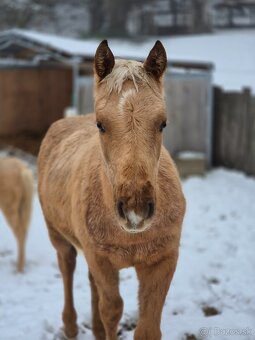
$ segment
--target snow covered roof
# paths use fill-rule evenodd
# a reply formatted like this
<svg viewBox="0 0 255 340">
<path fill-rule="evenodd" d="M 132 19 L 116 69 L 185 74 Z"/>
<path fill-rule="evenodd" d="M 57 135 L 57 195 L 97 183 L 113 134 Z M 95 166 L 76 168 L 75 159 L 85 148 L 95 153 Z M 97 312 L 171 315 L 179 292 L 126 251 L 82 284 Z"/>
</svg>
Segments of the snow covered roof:
<svg viewBox="0 0 255 340">
<path fill-rule="evenodd" d="M 60 37 L 52 35 L 46 34 L 20 29 L 11 29 L 0 33 L 0 50 L 6 50 L 7 53 L 19 51 L 19 48 L 28 48 L 34 50 L 35 53 L 51 53 L 54 57 L 73 58 L 77 57 L 82 58 L 92 59 L 94 56 L 95 50 L 98 45 L 98 41 L 84 41 L 75 39 L 65 38 Z"/>
<path fill-rule="evenodd" d="M 11 29 L 0 33 L 0 59 L 3 53 L 8 59 L 10 56 L 16 59 L 20 55 L 22 50 L 26 49 L 30 51 L 28 55 L 32 54 L 32 58 L 43 59 L 47 59 L 51 58 L 59 60 L 63 59 L 63 61 L 84 60 L 92 61 L 100 40 L 95 39 L 91 40 L 83 40 L 68 38 L 21 29 Z M 152 42 L 151 41 L 143 43 L 130 43 L 119 40 L 111 40 L 110 45 L 114 52 L 115 56 L 123 58 L 130 58 L 140 60 L 144 60 L 152 46 Z M 169 60 L 169 65 L 174 67 L 181 68 L 206 70 L 210 70 L 214 67 L 212 63 L 192 61 L 179 61 Z"/>
</svg>

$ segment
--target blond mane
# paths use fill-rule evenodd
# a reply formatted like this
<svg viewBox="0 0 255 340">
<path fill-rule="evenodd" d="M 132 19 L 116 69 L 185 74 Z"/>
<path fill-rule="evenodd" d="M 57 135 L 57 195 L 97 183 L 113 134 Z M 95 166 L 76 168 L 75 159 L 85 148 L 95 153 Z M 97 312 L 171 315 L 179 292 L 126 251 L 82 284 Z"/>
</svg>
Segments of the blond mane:
<svg viewBox="0 0 255 340">
<path fill-rule="evenodd" d="M 111 73 L 107 76 L 106 76 L 102 82 L 105 82 L 110 93 L 114 91 L 115 92 L 120 93 L 122 89 L 123 85 L 125 81 L 129 80 L 133 81 L 134 87 L 138 93 L 138 87 L 139 83 L 145 83 L 151 87 L 150 83 L 153 82 L 152 81 L 146 72 L 143 66 L 143 63 L 136 61 L 130 60 L 116 59 L 114 67 Z"/>
</svg>

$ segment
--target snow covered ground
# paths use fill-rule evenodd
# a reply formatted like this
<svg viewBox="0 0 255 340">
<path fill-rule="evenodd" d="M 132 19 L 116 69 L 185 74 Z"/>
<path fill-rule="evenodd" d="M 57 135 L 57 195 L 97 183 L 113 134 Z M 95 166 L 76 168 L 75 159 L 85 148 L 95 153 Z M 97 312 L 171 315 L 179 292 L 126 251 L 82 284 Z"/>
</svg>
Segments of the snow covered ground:
<svg viewBox="0 0 255 340">
<path fill-rule="evenodd" d="M 254 254 L 255 234 L 255 211 L 254 207 L 255 189 L 255 180 L 247 177 L 240 173 L 219 169 L 211 171 L 206 177 L 192 177 L 184 181 L 183 185 L 187 200 L 187 212 L 184 225 L 179 262 L 173 282 L 165 304 L 162 321 L 163 340 L 226 339 L 237 339 L 250 340 L 255 339 L 255 258 Z M 62 282 L 57 265 L 55 253 L 49 241 L 37 196 L 35 196 L 34 207 L 27 247 L 27 266 L 24 274 L 16 274 L 14 265 L 16 248 L 13 237 L 2 215 L 0 215 L 0 340 L 44 340 L 61 339 L 61 312 L 63 300 Z M 90 329 L 90 291 L 87 276 L 87 268 L 83 257 L 79 255 L 75 279 L 74 290 L 80 328 L 79 340 L 93 340 Z M 127 328 L 132 329 L 137 316 L 137 303 L 136 299 L 137 281 L 133 268 L 121 271 L 121 293 L 124 299 L 125 307 L 122 323 L 122 339 L 132 339 L 133 330 L 127 331 Z"/>
</svg>

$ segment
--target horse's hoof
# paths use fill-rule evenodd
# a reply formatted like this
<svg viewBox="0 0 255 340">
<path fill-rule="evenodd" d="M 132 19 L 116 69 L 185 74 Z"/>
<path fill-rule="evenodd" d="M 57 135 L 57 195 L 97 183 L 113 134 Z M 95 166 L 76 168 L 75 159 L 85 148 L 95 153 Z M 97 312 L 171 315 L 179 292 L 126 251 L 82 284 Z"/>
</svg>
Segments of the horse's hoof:
<svg viewBox="0 0 255 340">
<path fill-rule="evenodd" d="M 67 330 L 65 327 L 65 332 L 64 330 L 67 339 L 70 340 L 75 340 L 77 335 L 78 335 L 78 326 L 76 325 L 71 327 L 70 326 Z"/>
<path fill-rule="evenodd" d="M 24 265 L 20 266 L 17 266 L 16 269 L 17 273 L 24 273 Z"/>
</svg>

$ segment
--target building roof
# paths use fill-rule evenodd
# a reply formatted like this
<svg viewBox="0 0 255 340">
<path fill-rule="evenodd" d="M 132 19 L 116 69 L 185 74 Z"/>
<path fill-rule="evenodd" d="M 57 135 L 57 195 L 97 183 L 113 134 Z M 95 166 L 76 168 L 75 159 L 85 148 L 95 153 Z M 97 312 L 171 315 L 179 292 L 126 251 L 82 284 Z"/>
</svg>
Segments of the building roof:
<svg viewBox="0 0 255 340">
<path fill-rule="evenodd" d="M 0 59 L 3 58 L 17 62 L 18 61 L 22 63 L 25 59 L 36 64 L 41 61 L 55 60 L 70 63 L 85 61 L 93 61 L 96 49 L 100 41 L 95 39 L 91 40 L 82 40 L 70 38 L 66 38 L 48 34 L 41 33 L 33 31 L 20 29 L 12 29 L 6 31 L 0 32 Z M 140 60 L 144 60 L 147 56 L 144 49 L 137 48 L 137 45 L 129 45 L 129 48 L 124 47 L 121 41 L 114 41 L 113 46 L 114 54 L 119 57 Z M 213 67 L 212 63 L 188 61 L 177 61 L 169 60 L 169 65 L 177 68 L 181 68 L 207 70 L 211 70 Z"/>
<path fill-rule="evenodd" d="M 20 29 L 11 29 L 0 33 L 0 55 L 12 57 L 16 57 L 23 54 L 22 53 L 25 49 L 30 51 L 30 53 L 26 53 L 27 58 L 39 55 L 55 59 L 60 59 L 67 60 L 75 58 L 86 59 L 93 59 L 95 51 L 98 45 L 98 41 L 84 41 L 76 39 L 64 38 L 52 35 L 46 34 Z"/>
</svg>

